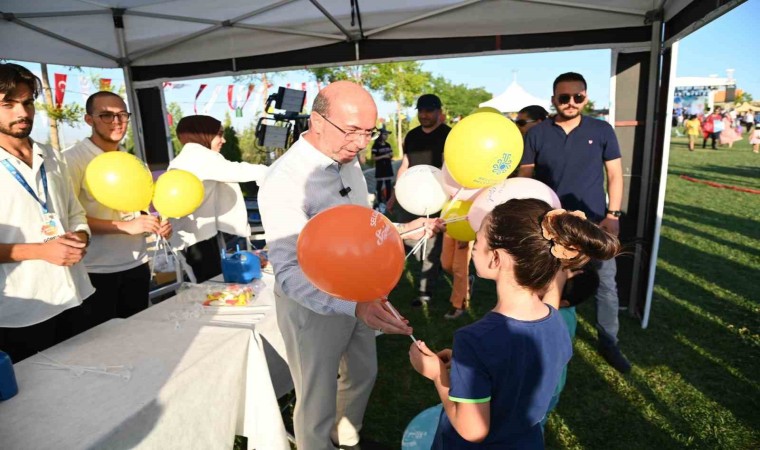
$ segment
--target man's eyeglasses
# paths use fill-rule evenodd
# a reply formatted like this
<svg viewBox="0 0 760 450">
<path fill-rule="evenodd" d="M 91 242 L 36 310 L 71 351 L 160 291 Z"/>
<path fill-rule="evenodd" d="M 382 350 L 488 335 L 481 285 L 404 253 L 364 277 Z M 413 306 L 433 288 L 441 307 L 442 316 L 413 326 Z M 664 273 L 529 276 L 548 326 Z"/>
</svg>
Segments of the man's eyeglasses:
<svg viewBox="0 0 760 450">
<path fill-rule="evenodd" d="M 106 112 L 95 115 L 103 122 L 107 124 L 113 123 L 114 120 L 117 116 L 119 119 L 119 121 L 123 123 L 128 121 L 132 114 L 127 112 L 116 113 Z"/>
<path fill-rule="evenodd" d="M 345 139 L 349 140 L 358 141 L 363 138 L 372 141 L 376 140 L 380 135 L 381 131 L 379 129 L 375 128 L 368 130 L 346 131 L 328 119 L 327 117 L 320 113 L 317 113 L 338 130 L 344 134 Z"/>
<path fill-rule="evenodd" d="M 559 104 L 565 105 L 570 103 L 571 97 L 575 104 L 581 104 L 587 97 L 583 94 L 576 94 L 572 95 L 568 94 L 561 94 L 556 97 Z"/>
<path fill-rule="evenodd" d="M 514 121 L 514 123 L 519 127 L 523 127 L 527 124 L 536 122 L 536 120 L 530 119 L 519 119 Z"/>
</svg>

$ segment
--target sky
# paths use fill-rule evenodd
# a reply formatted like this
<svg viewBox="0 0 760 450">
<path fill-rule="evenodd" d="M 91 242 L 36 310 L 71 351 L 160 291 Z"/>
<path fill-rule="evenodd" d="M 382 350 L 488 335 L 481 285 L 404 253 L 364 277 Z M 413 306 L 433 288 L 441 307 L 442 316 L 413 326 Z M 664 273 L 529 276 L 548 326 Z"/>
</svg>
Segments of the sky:
<svg viewBox="0 0 760 450">
<path fill-rule="evenodd" d="M 527 91 L 536 97 L 549 99 L 554 78 L 562 72 L 573 71 L 582 73 L 588 81 L 588 95 L 598 109 L 609 106 L 610 50 L 586 50 L 508 55 L 452 58 L 421 61 L 423 69 L 444 77 L 455 83 L 484 88 L 495 96 L 502 93 L 514 79 Z M 676 76 L 713 76 L 726 77 L 726 69 L 733 69 L 737 87 L 754 95 L 756 99 L 760 99 L 760 63 L 753 33 L 760 22 L 760 0 L 750 0 L 680 41 Z M 223 120 L 225 112 L 231 111 L 235 128 L 241 130 L 255 120 L 252 108 L 261 102 L 255 90 L 245 107 L 243 118 L 237 118 L 227 105 L 227 86 L 234 83 L 231 76 L 178 81 L 185 87 L 165 90 L 166 103 L 177 102 L 185 115 L 193 114 L 194 97 L 201 83 L 209 84 L 197 101 L 198 113 L 203 113 L 217 86 L 220 92 L 215 102 L 209 105 L 208 114 Z M 117 69 L 82 68 L 79 72 L 63 66 L 50 65 L 49 70 L 51 83 L 55 72 L 69 74 L 65 103 L 76 102 L 85 104 L 78 78 L 91 76 L 109 78 L 117 88 L 123 85 L 123 72 Z M 291 83 L 293 88 L 300 89 L 303 82 L 307 82 L 307 102 L 316 94 L 316 83 L 306 71 L 279 72 L 273 80 L 275 87 Z M 70 145 L 88 135 L 89 131 L 83 123 L 75 128 L 63 126 L 64 145 Z M 48 128 L 44 116 L 38 113 L 32 137 L 42 142 L 48 142 Z M 385 117 L 396 111 L 393 105 L 383 101 L 376 95 L 380 116 Z M 19 62 L 39 74 L 39 64 Z"/>
</svg>

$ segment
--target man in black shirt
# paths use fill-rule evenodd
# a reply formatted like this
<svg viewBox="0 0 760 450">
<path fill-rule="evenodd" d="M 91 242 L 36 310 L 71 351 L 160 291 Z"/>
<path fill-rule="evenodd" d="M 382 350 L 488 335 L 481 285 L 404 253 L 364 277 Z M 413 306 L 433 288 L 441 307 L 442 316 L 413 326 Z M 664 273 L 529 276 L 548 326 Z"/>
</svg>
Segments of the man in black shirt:
<svg viewBox="0 0 760 450">
<path fill-rule="evenodd" d="M 375 207 L 380 209 L 380 211 L 384 213 L 385 204 L 390 196 L 392 191 L 393 168 L 392 163 L 393 151 L 390 145 L 387 141 L 388 131 L 383 128 L 379 137 L 373 144 L 371 151 L 375 165 L 376 195 L 375 200 Z M 385 183 L 385 189 L 382 187 Z"/>
<path fill-rule="evenodd" d="M 405 138 L 403 146 L 404 154 L 402 162 L 397 174 L 397 181 L 402 176 L 408 168 L 423 164 L 441 168 L 443 164 L 443 157 L 444 145 L 451 128 L 444 123 L 441 100 L 435 94 L 424 94 L 417 99 L 418 118 L 421 125 L 409 131 Z M 428 240 L 427 251 L 424 256 L 420 250 L 416 257 L 422 261 L 422 268 L 418 281 L 419 297 L 412 302 L 412 306 L 419 306 L 430 301 L 440 272 L 441 266 L 440 258 L 443 237 L 435 236 Z M 413 219 L 417 217 L 404 210 L 399 205 L 398 212 L 399 220 Z M 395 193 L 388 202 L 387 209 L 391 212 L 395 203 Z M 413 246 L 416 242 L 410 241 L 405 241 L 406 246 Z"/>
</svg>

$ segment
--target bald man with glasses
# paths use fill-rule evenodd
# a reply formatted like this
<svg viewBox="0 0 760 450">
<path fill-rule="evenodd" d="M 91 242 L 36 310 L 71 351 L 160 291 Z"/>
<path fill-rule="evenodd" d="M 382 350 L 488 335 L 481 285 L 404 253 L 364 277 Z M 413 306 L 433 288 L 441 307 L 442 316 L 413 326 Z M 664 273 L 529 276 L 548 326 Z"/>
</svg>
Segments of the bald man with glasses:
<svg viewBox="0 0 760 450">
<path fill-rule="evenodd" d="M 360 86 L 346 80 L 329 84 L 315 98 L 311 113 L 309 130 L 280 158 L 272 165 L 259 191 L 258 200 L 269 249 L 268 255 L 274 269 L 277 320 L 285 343 L 289 367 L 295 388 L 297 400 L 293 420 L 298 450 L 332 450 L 336 448 L 358 448 L 364 413 L 377 375 L 375 329 L 387 334 L 411 334 L 412 330 L 403 320 L 397 319 L 381 301 L 358 303 L 335 298 L 319 290 L 307 280 L 298 263 L 296 250 L 298 235 L 309 220 L 320 212 L 337 205 L 352 204 L 369 207 L 367 186 L 357 157 L 380 132 L 376 129 L 377 111 L 372 95 Z M 399 227 L 409 229 L 420 227 L 439 231 L 444 227 L 439 220 L 422 218 Z M 411 237 L 420 239 L 426 231 L 421 230 Z M 351 233 L 348 229 L 336 229 L 335 233 Z M 356 270 L 373 270 L 369 267 Z"/>
</svg>

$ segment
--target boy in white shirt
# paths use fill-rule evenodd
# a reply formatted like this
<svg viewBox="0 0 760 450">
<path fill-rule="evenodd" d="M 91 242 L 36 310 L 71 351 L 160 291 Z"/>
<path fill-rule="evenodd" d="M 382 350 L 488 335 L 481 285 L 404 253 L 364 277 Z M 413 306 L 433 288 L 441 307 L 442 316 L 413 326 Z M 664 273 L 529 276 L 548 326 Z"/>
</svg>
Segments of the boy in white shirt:
<svg viewBox="0 0 760 450">
<path fill-rule="evenodd" d="M 86 328 L 90 328 L 113 318 L 126 318 L 148 307 L 149 298 L 150 273 L 145 234 L 158 234 L 168 238 L 171 234 L 171 225 L 167 222 L 161 224 L 157 217 L 137 211 L 116 211 L 97 202 L 84 182 L 85 169 L 92 159 L 105 152 L 120 151 L 119 144 L 127 132 L 130 114 L 123 99 L 113 92 L 101 91 L 90 96 L 87 100 L 85 122 L 92 127 L 92 135 L 62 152 L 71 174 L 74 191 L 86 212 L 87 220 L 93 235 L 91 246 L 84 260 L 90 280 L 97 291 L 84 306 Z"/>
<path fill-rule="evenodd" d="M 34 101 L 41 89 L 40 80 L 24 67 L 16 64 L 0 64 L 0 192 L 4 193 L 0 206 L 0 347 L 16 362 L 55 344 L 82 330 L 76 329 L 79 306 L 93 291 L 81 261 L 85 254 L 90 232 L 83 210 L 71 188 L 69 175 L 60 155 L 49 147 L 34 142 L 30 139 L 35 113 Z"/>
</svg>

